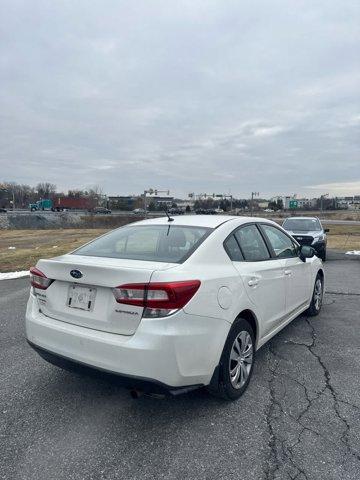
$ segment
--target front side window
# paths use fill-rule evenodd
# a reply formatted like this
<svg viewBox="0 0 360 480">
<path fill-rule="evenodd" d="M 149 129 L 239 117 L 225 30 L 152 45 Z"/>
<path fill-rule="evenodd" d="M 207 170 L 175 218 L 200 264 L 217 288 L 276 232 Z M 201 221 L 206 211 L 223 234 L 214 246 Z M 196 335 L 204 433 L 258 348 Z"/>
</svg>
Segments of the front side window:
<svg viewBox="0 0 360 480">
<path fill-rule="evenodd" d="M 267 248 L 265 243 L 256 225 L 249 225 L 242 227 L 235 232 L 235 236 L 240 246 L 243 256 L 246 261 L 257 261 L 266 260 L 270 259 L 270 255 Z"/>
<path fill-rule="evenodd" d="M 281 258 L 298 257 L 298 248 L 294 242 L 285 234 L 277 228 L 270 225 L 262 224 L 261 226 L 267 237 L 274 251 L 277 258 Z"/>
<path fill-rule="evenodd" d="M 192 254 L 213 229 L 204 227 L 190 226 L 160 225 L 130 225 L 113 231 L 76 250 L 73 254 L 77 255 L 151 261 L 178 263 L 182 262 Z"/>
</svg>

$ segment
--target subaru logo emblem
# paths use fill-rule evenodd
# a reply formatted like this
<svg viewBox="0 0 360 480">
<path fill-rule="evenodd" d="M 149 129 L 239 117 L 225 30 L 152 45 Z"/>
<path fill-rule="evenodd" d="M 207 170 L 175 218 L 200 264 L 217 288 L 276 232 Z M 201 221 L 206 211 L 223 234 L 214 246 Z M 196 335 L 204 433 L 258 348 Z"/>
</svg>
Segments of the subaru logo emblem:
<svg viewBox="0 0 360 480">
<path fill-rule="evenodd" d="M 82 278 L 83 276 L 82 272 L 79 270 L 75 269 L 70 271 L 70 274 L 73 278 L 78 279 Z"/>
</svg>

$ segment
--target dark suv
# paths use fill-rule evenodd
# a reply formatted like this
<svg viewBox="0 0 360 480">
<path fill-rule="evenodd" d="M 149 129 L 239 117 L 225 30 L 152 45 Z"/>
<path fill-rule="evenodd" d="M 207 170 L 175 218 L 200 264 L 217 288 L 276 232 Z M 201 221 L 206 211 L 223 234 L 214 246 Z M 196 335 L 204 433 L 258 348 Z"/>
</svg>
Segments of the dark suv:
<svg viewBox="0 0 360 480">
<path fill-rule="evenodd" d="M 284 221 L 282 226 L 300 244 L 310 246 L 315 249 L 318 257 L 325 261 L 326 259 L 327 233 L 330 229 L 324 229 L 320 221 L 317 217 L 289 217 Z"/>
</svg>

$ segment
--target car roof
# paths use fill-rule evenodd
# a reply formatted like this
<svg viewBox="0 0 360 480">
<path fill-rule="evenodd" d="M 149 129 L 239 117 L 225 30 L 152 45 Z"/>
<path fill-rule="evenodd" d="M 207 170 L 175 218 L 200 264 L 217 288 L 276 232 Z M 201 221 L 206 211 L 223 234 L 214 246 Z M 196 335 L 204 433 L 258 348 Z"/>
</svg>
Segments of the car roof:
<svg viewBox="0 0 360 480">
<path fill-rule="evenodd" d="M 224 215 L 187 215 L 175 216 L 170 217 L 174 219 L 171 223 L 171 225 L 192 226 L 199 226 L 211 228 L 216 228 L 223 224 L 227 222 L 236 220 L 238 225 L 250 222 L 259 221 L 270 223 L 274 223 L 271 220 L 263 218 L 255 217 L 248 217 Z M 169 225 L 168 217 L 159 217 L 140 221 L 135 223 L 137 225 Z"/>
</svg>

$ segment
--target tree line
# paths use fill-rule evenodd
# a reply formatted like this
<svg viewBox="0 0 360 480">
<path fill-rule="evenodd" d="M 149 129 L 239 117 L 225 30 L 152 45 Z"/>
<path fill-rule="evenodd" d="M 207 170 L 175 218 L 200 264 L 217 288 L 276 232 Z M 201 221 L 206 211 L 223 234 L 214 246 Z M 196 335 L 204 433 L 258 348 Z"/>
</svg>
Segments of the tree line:
<svg viewBox="0 0 360 480">
<path fill-rule="evenodd" d="M 96 199 L 98 202 L 103 196 L 103 192 L 101 188 L 96 185 L 83 190 L 81 189 L 73 189 L 66 192 L 58 192 L 55 184 L 47 182 L 40 182 L 35 186 L 31 186 L 27 184 L 22 184 L 14 182 L 5 182 L 0 183 L 0 207 L 5 208 L 10 208 L 14 206 L 17 208 L 27 208 L 30 203 L 34 203 L 38 200 L 43 199 L 52 199 L 57 196 L 69 196 L 75 198 L 79 198 L 85 196 Z"/>
</svg>

